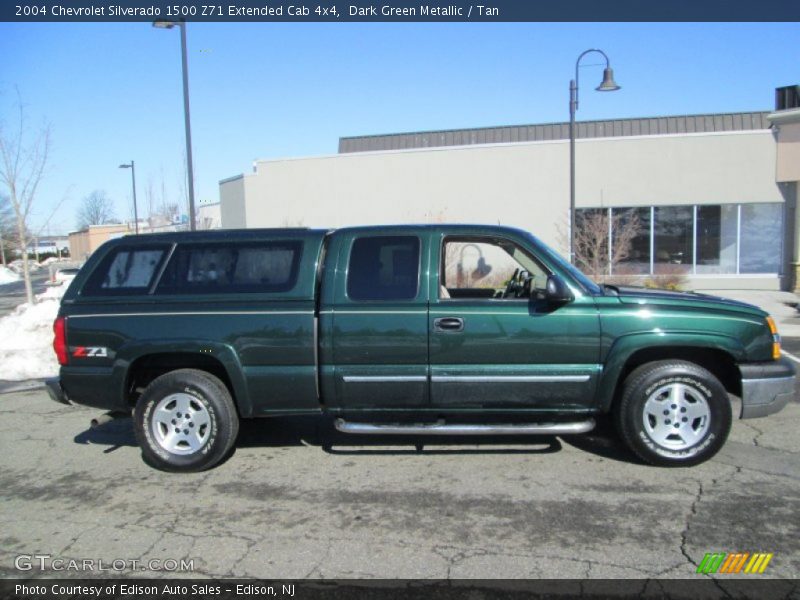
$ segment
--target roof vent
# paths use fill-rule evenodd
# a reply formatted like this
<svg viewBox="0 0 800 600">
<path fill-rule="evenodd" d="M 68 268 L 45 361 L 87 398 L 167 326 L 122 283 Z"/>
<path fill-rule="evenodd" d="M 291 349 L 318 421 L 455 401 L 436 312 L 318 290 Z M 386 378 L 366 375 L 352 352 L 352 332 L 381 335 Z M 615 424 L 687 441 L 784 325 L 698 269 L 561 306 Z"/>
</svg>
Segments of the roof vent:
<svg viewBox="0 0 800 600">
<path fill-rule="evenodd" d="M 800 85 L 795 85 L 791 86 L 776 88 L 775 93 L 775 110 L 778 111 L 800 108 Z"/>
</svg>

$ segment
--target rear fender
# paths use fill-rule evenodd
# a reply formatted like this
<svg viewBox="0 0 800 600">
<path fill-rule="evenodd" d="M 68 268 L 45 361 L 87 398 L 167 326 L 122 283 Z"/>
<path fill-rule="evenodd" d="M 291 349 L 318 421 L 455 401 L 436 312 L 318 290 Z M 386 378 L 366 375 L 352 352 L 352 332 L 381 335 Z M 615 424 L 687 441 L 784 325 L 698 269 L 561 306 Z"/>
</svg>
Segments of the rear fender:
<svg viewBox="0 0 800 600">
<path fill-rule="evenodd" d="M 241 417 L 246 418 L 252 416 L 252 406 L 244 379 L 243 370 L 237 355 L 233 348 L 228 345 L 217 342 L 202 342 L 195 339 L 183 340 L 179 339 L 128 343 L 120 348 L 116 354 L 113 366 L 114 379 L 117 383 L 120 396 L 124 398 L 127 391 L 125 387 L 130 367 L 137 360 L 146 356 L 156 354 L 191 354 L 195 353 L 199 356 L 212 357 L 221 363 L 232 385 L 234 396 L 234 401 Z"/>
</svg>

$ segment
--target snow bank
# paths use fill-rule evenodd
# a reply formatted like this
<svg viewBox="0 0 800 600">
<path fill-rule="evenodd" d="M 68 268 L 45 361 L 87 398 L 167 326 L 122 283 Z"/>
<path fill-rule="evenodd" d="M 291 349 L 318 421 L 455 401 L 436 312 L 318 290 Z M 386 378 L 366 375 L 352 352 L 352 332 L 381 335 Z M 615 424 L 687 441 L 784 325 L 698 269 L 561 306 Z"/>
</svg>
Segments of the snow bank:
<svg viewBox="0 0 800 600">
<path fill-rule="evenodd" d="M 23 380 L 33 378 L 56 376 L 59 368 L 52 346 L 53 336 L 52 326 L 58 311 L 61 297 L 66 290 L 67 285 L 52 287 L 38 295 L 36 304 L 22 303 L 10 314 L 0 319 L 0 380 Z"/>
<path fill-rule="evenodd" d="M 20 276 L 14 271 L 4 266 L 0 265 L 0 285 L 15 282 L 20 280 Z"/>
</svg>

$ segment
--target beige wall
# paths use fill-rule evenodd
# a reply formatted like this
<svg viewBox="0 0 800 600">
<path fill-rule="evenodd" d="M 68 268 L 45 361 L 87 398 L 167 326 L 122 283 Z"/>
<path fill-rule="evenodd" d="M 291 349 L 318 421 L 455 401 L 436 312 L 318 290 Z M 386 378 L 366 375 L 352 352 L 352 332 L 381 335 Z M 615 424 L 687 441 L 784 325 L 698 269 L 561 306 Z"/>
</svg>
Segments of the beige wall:
<svg viewBox="0 0 800 600">
<path fill-rule="evenodd" d="M 84 260 L 101 245 L 113 237 L 117 237 L 128 233 L 129 231 L 126 225 L 122 224 L 115 225 L 105 225 L 91 226 L 87 229 L 70 233 L 69 238 L 71 257 L 77 260 Z"/>
<path fill-rule="evenodd" d="M 501 224 L 525 228 L 563 252 L 569 204 L 569 142 L 553 141 L 362 153 L 257 162 L 253 173 L 221 182 L 222 228 L 286 226 L 333 227 L 367 224 L 446 222 Z M 577 207 L 718 204 L 786 201 L 776 181 L 776 141 L 771 129 L 741 132 L 630 137 L 579 140 L 576 147 Z M 696 277 L 691 278 L 693 287 L 778 289 L 782 283 L 778 277 Z"/>
<path fill-rule="evenodd" d="M 800 122 L 788 123 L 780 126 L 778 136 L 778 156 L 776 174 L 777 181 L 782 182 L 787 182 L 800 181 Z"/>
<path fill-rule="evenodd" d="M 233 228 L 243 228 L 248 227 L 246 217 L 245 186 L 245 179 L 250 180 L 251 178 L 247 176 L 238 176 L 220 182 L 221 227 L 230 229 Z M 265 225 L 251 224 L 249 227 L 267 226 Z"/>
<path fill-rule="evenodd" d="M 515 225 L 532 231 L 549 244 L 557 245 L 558 227 L 566 225 L 569 200 L 569 143 L 561 141 L 347 154 L 321 157 L 256 162 L 256 172 L 220 183 L 223 227 L 280 227 L 288 223 L 316 227 L 338 227 L 347 225 L 447 221 Z M 779 202 L 784 201 L 775 182 L 775 142 L 770 131 L 738 133 L 613 138 L 580 140 L 576 147 L 577 206 L 627 206 L 661 204 Z"/>
</svg>

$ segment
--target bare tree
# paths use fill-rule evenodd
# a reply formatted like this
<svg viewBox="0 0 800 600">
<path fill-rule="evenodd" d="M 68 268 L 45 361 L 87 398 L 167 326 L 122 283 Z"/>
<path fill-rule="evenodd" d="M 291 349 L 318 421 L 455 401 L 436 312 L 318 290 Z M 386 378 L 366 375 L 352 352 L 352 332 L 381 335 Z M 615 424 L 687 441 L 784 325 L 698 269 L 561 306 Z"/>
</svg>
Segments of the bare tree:
<svg viewBox="0 0 800 600">
<path fill-rule="evenodd" d="M 609 219 L 608 209 L 585 209 L 578 212 L 575 222 L 574 249 L 575 265 L 593 280 L 600 282 L 609 282 L 613 277 L 619 278 L 621 264 L 631 257 L 633 242 L 636 237 L 641 234 L 641 224 L 637 214 L 632 210 L 624 212 L 614 211 Z M 568 246 L 568 235 L 559 230 L 562 245 Z M 609 228 L 612 232 L 612 236 L 609 240 Z"/>
<path fill-rule="evenodd" d="M 609 218 L 607 210 L 585 211 L 576 221 L 575 238 L 574 246 L 576 265 L 588 275 L 596 280 L 603 282 L 618 271 L 618 266 L 630 257 L 634 238 L 639 234 L 640 225 L 637 213 L 617 213 Z M 609 225 L 612 232 L 612 239 L 609 241 Z"/>
<path fill-rule="evenodd" d="M 50 127 L 46 124 L 36 131 L 28 129 L 23 105 L 18 98 L 18 122 L 16 128 L 8 129 L 4 123 L 0 123 L 0 182 L 8 189 L 8 196 L 13 210 L 17 236 L 17 243 L 23 259 L 23 274 L 27 300 L 30 304 L 35 301 L 31 282 L 27 247 L 30 240 L 28 225 L 28 219 L 35 201 L 38 187 L 42 179 L 47 165 L 50 145 Z"/>
<path fill-rule="evenodd" d="M 83 229 L 93 225 L 99 225 L 116 222 L 113 203 L 104 190 L 95 190 L 83 199 L 77 214 L 77 229 Z"/>
</svg>

